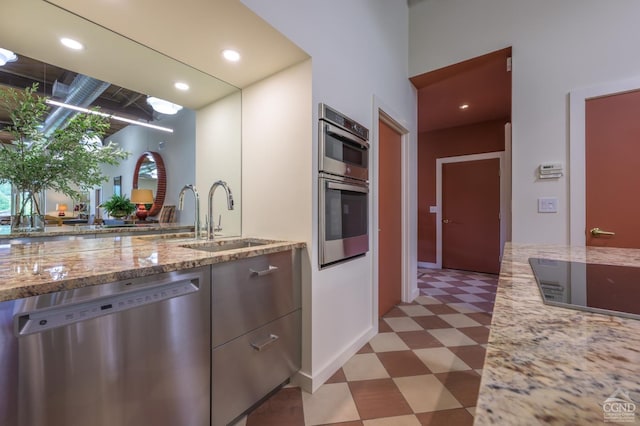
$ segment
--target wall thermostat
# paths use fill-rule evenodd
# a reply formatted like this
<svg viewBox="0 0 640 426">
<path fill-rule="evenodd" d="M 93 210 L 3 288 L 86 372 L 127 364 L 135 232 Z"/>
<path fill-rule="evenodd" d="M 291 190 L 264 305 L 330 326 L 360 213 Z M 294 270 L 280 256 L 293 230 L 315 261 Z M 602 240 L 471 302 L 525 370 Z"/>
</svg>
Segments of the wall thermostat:
<svg viewBox="0 0 640 426">
<path fill-rule="evenodd" d="M 544 163 L 539 165 L 538 172 L 538 177 L 541 179 L 548 179 L 559 178 L 563 176 L 563 167 L 561 163 Z"/>
</svg>

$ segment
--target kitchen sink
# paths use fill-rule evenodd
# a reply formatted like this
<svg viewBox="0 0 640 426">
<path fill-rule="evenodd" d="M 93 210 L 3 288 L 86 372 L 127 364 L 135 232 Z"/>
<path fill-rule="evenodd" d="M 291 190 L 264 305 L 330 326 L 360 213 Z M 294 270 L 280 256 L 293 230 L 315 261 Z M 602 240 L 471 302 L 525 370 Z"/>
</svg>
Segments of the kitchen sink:
<svg viewBox="0 0 640 426">
<path fill-rule="evenodd" d="M 240 239 L 242 240 L 220 241 L 215 241 L 200 243 L 184 244 L 179 246 L 181 247 L 210 252 L 217 252 L 247 248 L 265 245 L 272 243 L 271 241 L 248 239 Z"/>
</svg>

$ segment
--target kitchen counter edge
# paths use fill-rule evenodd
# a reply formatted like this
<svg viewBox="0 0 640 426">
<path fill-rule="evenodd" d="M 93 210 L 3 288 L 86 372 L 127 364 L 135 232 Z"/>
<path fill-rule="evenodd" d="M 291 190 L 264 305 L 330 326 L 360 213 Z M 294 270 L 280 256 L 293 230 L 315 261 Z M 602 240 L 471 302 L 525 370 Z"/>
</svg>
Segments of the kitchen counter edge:
<svg viewBox="0 0 640 426">
<path fill-rule="evenodd" d="M 183 270 L 293 249 L 303 249 L 307 245 L 302 242 L 283 241 L 259 239 L 263 244 L 251 247 L 217 252 L 209 252 L 180 246 L 193 241 L 186 239 L 175 241 L 158 236 L 157 240 L 147 237 L 120 237 L 70 241 L 46 242 L 11 246 L 21 250 L 14 255 L 0 256 L 0 275 L 4 277 L 0 281 L 0 302 L 102 284 L 116 281 L 149 276 L 160 273 Z M 230 238 L 224 240 L 229 241 L 247 238 Z"/>
</svg>

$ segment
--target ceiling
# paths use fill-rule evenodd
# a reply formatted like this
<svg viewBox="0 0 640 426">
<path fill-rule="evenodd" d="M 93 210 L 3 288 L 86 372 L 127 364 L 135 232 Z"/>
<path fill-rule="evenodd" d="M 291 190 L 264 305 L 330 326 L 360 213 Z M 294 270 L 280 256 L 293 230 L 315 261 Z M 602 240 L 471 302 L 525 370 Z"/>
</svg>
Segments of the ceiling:
<svg viewBox="0 0 640 426">
<path fill-rule="evenodd" d="M 507 71 L 507 58 L 511 58 L 511 47 L 410 78 L 412 82 L 418 90 L 418 132 L 424 132 L 467 125 L 481 122 L 502 119 L 510 120 L 511 114 L 511 72 Z M 462 104 L 470 105 L 467 109 L 459 109 Z"/>
<path fill-rule="evenodd" d="M 145 101 L 148 94 L 159 97 L 193 110 L 197 110 L 246 86 L 305 59 L 309 56 L 237 0 L 185 0 L 178 2 L 171 0 L 2 0 L 3 16 L 8 17 L 0 27 L 0 46 L 14 51 L 21 57 L 18 62 L 0 68 L 0 83 L 25 88 L 33 80 L 41 82 L 42 94 L 50 96 L 54 80 L 68 82 L 78 73 L 113 84 L 100 96 L 97 104 L 102 110 L 138 120 L 149 121 L 152 113 Z M 234 48 L 242 54 L 241 62 L 233 63 L 223 60 L 220 53 L 225 48 Z M 83 51 L 71 51 L 60 44 L 60 37 L 69 37 L 84 43 Z M 187 92 L 178 91 L 173 87 L 176 81 L 186 81 L 192 88 Z M 112 132 L 119 130 L 123 125 L 112 120 Z M 5 132 L 0 139 L 9 137 Z M 0 121 L 8 121 L 5 115 Z"/>
<path fill-rule="evenodd" d="M 46 0 L 49 2 L 151 48 L 218 78 L 238 88 L 243 88 L 268 76 L 308 58 L 307 54 L 238 0 L 69 0 Z M 221 57 L 222 50 L 229 48 L 237 50 L 243 57 L 239 63 L 230 63 Z"/>
<path fill-rule="evenodd" d="M 3 12 L 15 18 L 0 25 L 0 40 L 19 52 L 29 52 L 31 56 L 52 64 L 64 63 L 65 67 L 113 83 L 114 87 L 129 88 L 138 93 L 152 94 L 196 110 L 225 95 L 308 58 L 307 54 L 237 0 L 116 0 L 3 0 Z M 510 48 L 411 78 L 418 91 L 418 125 L 419 132 L 511 117 L 511 76 L 506 70 L 506 58 L 512 54 Z M 79 38 L 88 46 L 81 56 L 61 51 L 57 40 L 62 35 Z M 176 93 L 167 83 L 183 75 L 186 69 L 193 74 L 189 76 L 196 89 L 187 94 Z M 221 58 L 220 51 L 229 47 L 237 49 L 242 55 L 240 63 L 228 63 Z M 463 102 L 470 105 L 465 111 L 458 108 Z M 29 31 L 33 26 L 38 27 L 38 32 Z M 129 102 L 123 98 L 115 102 Z"/>
</svg>

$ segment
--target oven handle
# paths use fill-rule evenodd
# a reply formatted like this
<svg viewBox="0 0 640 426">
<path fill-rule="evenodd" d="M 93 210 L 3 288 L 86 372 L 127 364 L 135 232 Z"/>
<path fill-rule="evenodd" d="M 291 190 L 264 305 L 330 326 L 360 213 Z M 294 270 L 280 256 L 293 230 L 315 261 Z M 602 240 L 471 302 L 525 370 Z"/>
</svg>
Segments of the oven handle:
<svg viewBox="0 0 640 426">
<path fill-rule="evenodd" d="M 367 187 L 344 184 L 331 182 L 327 182 L 327 189 L 343 190 L 362 193 L 367 193 L 369 192 Z"/>
<path fill-rule="evenodd" d="M 329 134 L 335 135 L 341 139 L 351 143 L 357 145 L 363 149 L 368 151 L 369 146 L 367 142 L 350 133 L 343 130 L 337 127 L 330 125 L 332 124 L 325 123 L 325 131 Z"/>
</svg>

